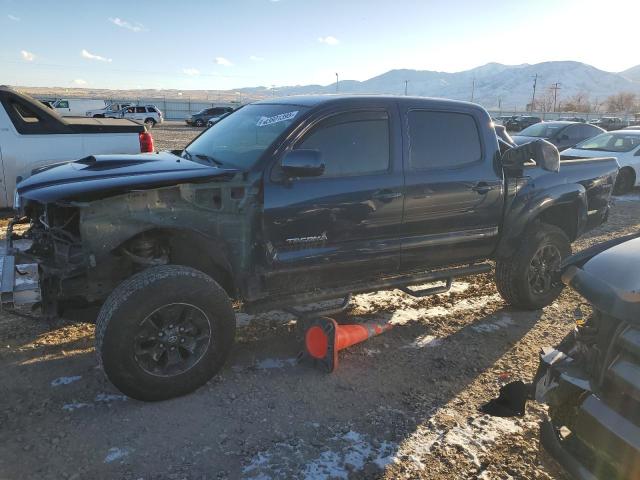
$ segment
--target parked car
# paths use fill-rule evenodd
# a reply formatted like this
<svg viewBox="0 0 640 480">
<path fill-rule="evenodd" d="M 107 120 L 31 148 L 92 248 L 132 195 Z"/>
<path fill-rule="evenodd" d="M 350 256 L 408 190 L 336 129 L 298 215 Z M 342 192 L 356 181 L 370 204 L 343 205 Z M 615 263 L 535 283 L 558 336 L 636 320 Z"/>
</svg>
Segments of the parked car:
<svg viewBox="0 0 640 480">
<path fill-rule="evenodd" d="M 562 151 L 562 158 L 567 159 L 591 157 L 599 157 L 605 155 L 615 156 L 620 166 L 620 170 L 615 185 L 614 193 L 619 195 L 627 193 L 635 186 L 640 185 L 640 130 L 620 130 L 622 131 L 607 132 L 577 144 L 574 148 Z"/>
<path fill-rule="evenodd" d="M 17 177 L 23 179 L 31 175 L 31 171 L 53 164 L 81 159 L 94 154 L 132 154 L 142 152 L 150 152 L 154 151 L 153 138 L 143 125 L 123 120 L 76 118 L 62 118 L 41 103 L 8 87 L 0 87 L 0 158 L 3 174 L 0 178 L 0 208 L 14 207 L 14 192 Z"/>
<path fill-rule="evenodd" d="M 305 305 L 357 293 L 397 288 L 417 297 L 446 291 L 453 278 L 490 272 L 496 260 L 496 285 L 505 301 L 517 308 L 536 309 L 550 304 L 563 289 L 550 279 L 571 248 L 571 242 L 607 219 L 610 195 L 618 168 L 614 158 L 589 159 L 560 165 L 558 150 L 543 139 L 499 153 L 497 136 L 487 112 L 480 106 L 463 102 L 407 97 L 361 96 L 302 96 L 251 103 L 203 132 L 178 155 L 167 152 L 159 154 L 97 156 L 49 169 L 31 177 L 18 185 L 19 222 L 28 222 L 34 243 L 29 252 L 4 260 L 38 264 L 45 315 L 53 315 L 68 302 L 104 302 L 96 322 L 96 351 L 106 375 L 123 393 L 141 400 L 160 400 L 189 393 L 209 380 L 224 364 L 233 343 L 236 322 L 231 299 L 238 298 L 247 312 Z M 3 277 L 3 301 L 10 301 L 15 280 Z M 410 288 L 434 281 L 446 281 L 446 287 Z"/>
<path fill-rule="evenodd" d="M 127 107 L 131 106 L 131 103 L 112 103 L 105 107 L 93 110 L 89 110 L 85 112 L 85 116 L 89 117 L 98 118 L 104 118 L 108 117 L 113 118 L 117 118 L 117 113 Z"/>
<path fill-rule="evenodd" d="M 541 444 L 562 467 L 575 479 L 620 479 L 635 480 L 640 478 L 640 305 L 637 288 L 640 284 L 640 239 L 637 234 L 594 246 L 567 259 L 562 269 L 562 281 L 577 292 L 588 302 L 591 313 L 578 311 L 575 329 L 555 348 L 544 347 L 541 352 L 539 368 L 534 381 L 535 399 L 549 405 L 548 417 L 541 426 Z"/>
<path fill-rule="evenodd" d="M 207 121 L 207 127 L 210 127 L 227 117 L 232 113 L 237 110 L 237 109 L 226 113 L 218 117 L 216 117 L 212 118 Z"/>
<path fill-rule="evenodd" d="M 602 117 L 602 118 L 588 122 L 603 129 L 609 131 L 621 129 L 629 125 L 622 118 L 618 117 Z"/>
<path fill-rule="evenodd" d="M 519 116 L 505 121 L 504 124 L 508 131 L 518 132 L 530 126 L 542 121 L 542 119 L 538 117 L 530 116 Z"/>
<path fill-rule="evenodd" d="M 186 124 L 191 126 L 202 127 L 206 125 L 209 120 L 213 119 L 217 119 L 233 111 L 233 107 L 213 107 L 204 109 L 185 120 Z"/>
<path fill-rule="evenodd" d="M 69 116 L 79 116 L 84 117 L 87 110 L 94 109 L 101 109 L 105 108 L 106 104 L 104 100 L 85 99 L 77 98 L 70 98 L 68 99 L 59 99 L 53 102 L 52 107 L 59 115 L 64 117 Z"/>
<path fill-rule="evenodd" d="M 596 136 L 606 131 L 593 125 L 575 122 L 559 121 L 551 121 L 549 122 L 540 122 L 526 128 L 512 137 L 514 142 L 519 145 L 538 139 L 543 138 L 556 146 L 561 151 L 574 146 L 584 140 Z"/>
<path fill-rule="evenodd" d="M 150 128 L 154 127 L 157 124 L 161 124 L 163 121 L 163 116 L 161 111 L 154 105 L 139 105 L 135 106 L 129 106 L 115 113 L 116 118 L 123 118 L 142 122 Z"/>
<path fill-rule="evenodd" d="M 564 121 L 573 122 L 586 123 L 586 121 L 584 118 L 580 117 L 561 117 L 556 120 L 560 121 Z"/>
</svg>

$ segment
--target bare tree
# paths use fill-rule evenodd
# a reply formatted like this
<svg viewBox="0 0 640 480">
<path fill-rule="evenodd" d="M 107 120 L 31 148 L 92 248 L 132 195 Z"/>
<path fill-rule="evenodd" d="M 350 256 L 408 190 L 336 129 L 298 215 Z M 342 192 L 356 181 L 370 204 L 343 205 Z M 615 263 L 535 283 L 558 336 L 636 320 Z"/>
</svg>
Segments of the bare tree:
<svg viewBox="0 0 640 480">
<path fill-rule="evenodd" d="M 590 112 L 592 107 L 589 95 L 587 92 L 579 92 L 569 97 L 560 104 L 560 110 L 569 112 L 573 112 L 586 113 Z"/>
<path fill-rule="evenodd" d="M 605 100 L 605 104 L 608 111 L 613 112 L 623 112 L 627 113 L 633 111 L 637 104 L 637 95 L 631 92 L 621 92 L 610 96 Z"/>
</svg>

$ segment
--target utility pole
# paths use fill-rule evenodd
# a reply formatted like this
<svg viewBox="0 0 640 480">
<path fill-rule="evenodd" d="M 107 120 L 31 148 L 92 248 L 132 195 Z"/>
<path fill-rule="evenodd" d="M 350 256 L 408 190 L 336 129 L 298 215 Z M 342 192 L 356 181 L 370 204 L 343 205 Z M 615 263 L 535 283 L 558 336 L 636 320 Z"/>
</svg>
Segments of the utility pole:
<svg viewBox="0 0 640 480">
<path fill-rule="evenodd" d="M 475 87 L 475 78 L 473 78 L 472 85 L 471 100 L 469 101 L 473 102 L 474 101 Z"/>
<path fill-rule="evenodd" d="M 405 85 L 404 94 L 406 97 L 408 93 L 408 80 L 406 80 L 404 81 Z"/>
<path fill-rule="evenodd" d="M 537 83 L 537 79 L 538 75 L 536 72 L 534 79 L 533 87 L 533 91 L 531 105 L 531 112 L 533 112 L 535 107 L 535 98 Z"/>
<path fill-rule="evenodd" d="M 500 98 L 498 98 L 498 107 L 500 116 L 502 114 L 501 105 L 502 103 L 502 99 Z"/>
<path fill-rule="evenodd" d="M 551 90 L 553 90 L 554 94 L 554 101 L 553 112 L 556 112 L 557 98 L 557 93 L 559 89 L 561 89 L 560 85 L 562 84 L 559 82 L 555 82 L 557 83 L 552 84 Z"/>
<path fill-rule="evenodd" d="M 335 76 L 336 74 L 336 93 L 338 93 L 339 89 L 339 75 L 336 71 Z"/>
</svg>

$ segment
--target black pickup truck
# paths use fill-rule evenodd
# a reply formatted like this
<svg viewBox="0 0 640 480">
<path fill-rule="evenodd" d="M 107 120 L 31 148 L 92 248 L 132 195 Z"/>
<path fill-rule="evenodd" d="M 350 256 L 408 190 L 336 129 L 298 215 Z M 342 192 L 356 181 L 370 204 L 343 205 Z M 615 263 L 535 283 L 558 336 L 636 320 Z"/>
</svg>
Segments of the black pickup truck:
<svg viewBox="0 0 640 480">
<path fill-rule="evenodd" d="M 232 300 L 240 300 L 246 311 L 268 310 L 345 297 L 353 293 L 395 288 L 420 296 L 446 291 L 453 278 L 489 272 L 495 259 L 497 288 L 509 304 L 530 310 L 550 304 L 563 288 L 551 280 L 562 259 L 570 254 L 572 241 L 607 218 L 610 196 L 619 165 L 613 158 L 565 161 L 560 165 L 557 149 L 543 140 L 501 150 L 487 111 L 471 103 L 405 97 L 357 96 L 308 96 L 258 102 L 236 111 L 200 135 L 181 152 L 140 155 L 94 156 L 39 172 L 18 185 L 19 222 L 28 222 L 32 246 L 23 253 L 9 247 L 7 260 L 38 263 L 43 309 L 54 313 L 71 302 L 103 304 L 96 323 L 96 352 L 109 379 L 125 394 L 142 400 L 160 400 L 184 394 L 202 385 L 221 368 L 231 348 L 236 330 Z M 11 279 L 3 279 L 4 301 L 12 300 Z M 446 285 L 417 290 L 411 286 L 440 281 Z"/>
</svg>

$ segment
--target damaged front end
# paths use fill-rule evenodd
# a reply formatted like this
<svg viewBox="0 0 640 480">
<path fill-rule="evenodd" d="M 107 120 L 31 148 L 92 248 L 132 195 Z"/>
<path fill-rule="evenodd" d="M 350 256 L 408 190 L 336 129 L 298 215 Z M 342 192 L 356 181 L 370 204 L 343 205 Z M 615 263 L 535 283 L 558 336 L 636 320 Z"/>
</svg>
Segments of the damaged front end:
<svg viewBox="0 0 640 480">
<path fill-rule="evenodd" d="M 544 447 L 575 479 L 640 479 L 640 238 L 633 236 L 594 247 L 567 259 L 563 267 L 562 280 L 583 296 L 589 302 L 592 312 L 585 320 L 578 312 L 575 330 L 556 348 L 544 348 L 541 353 L 539 369 L 534 381 L 535 399 L 549 406 L 548 418 L 541 427 L 541 440 Z"/>
<path fill-rule="evenodd" d="M 231 295 L 237 287 L 234 281 L 242 281 L 253 247 L 251 242 L 259 191 L 245 175 L 234 170 L 202 166 L 169 154 L 112 159 L 106 156 L 87 159 L 44 171 L 19 184 L 19 216 L 10 224 L 5 250 L 0 258 L 3 263 L 2 288 L 4 304 L 32 303 L 40 299 L 44 316 L 57 316 L 64 306 L 84 306 L 101 302 L 125 279 L 146 268 L 170 263 L 191 266 L 215 278 Z M 34 295 L 24 299 L 16 295 L 20 288 L 20 264 L 33 266 L 38 277 L 29 284 Z M 19 235 L 14 235 L 14 225 L 28 223 L 28 228 Z"/>
</svg>

